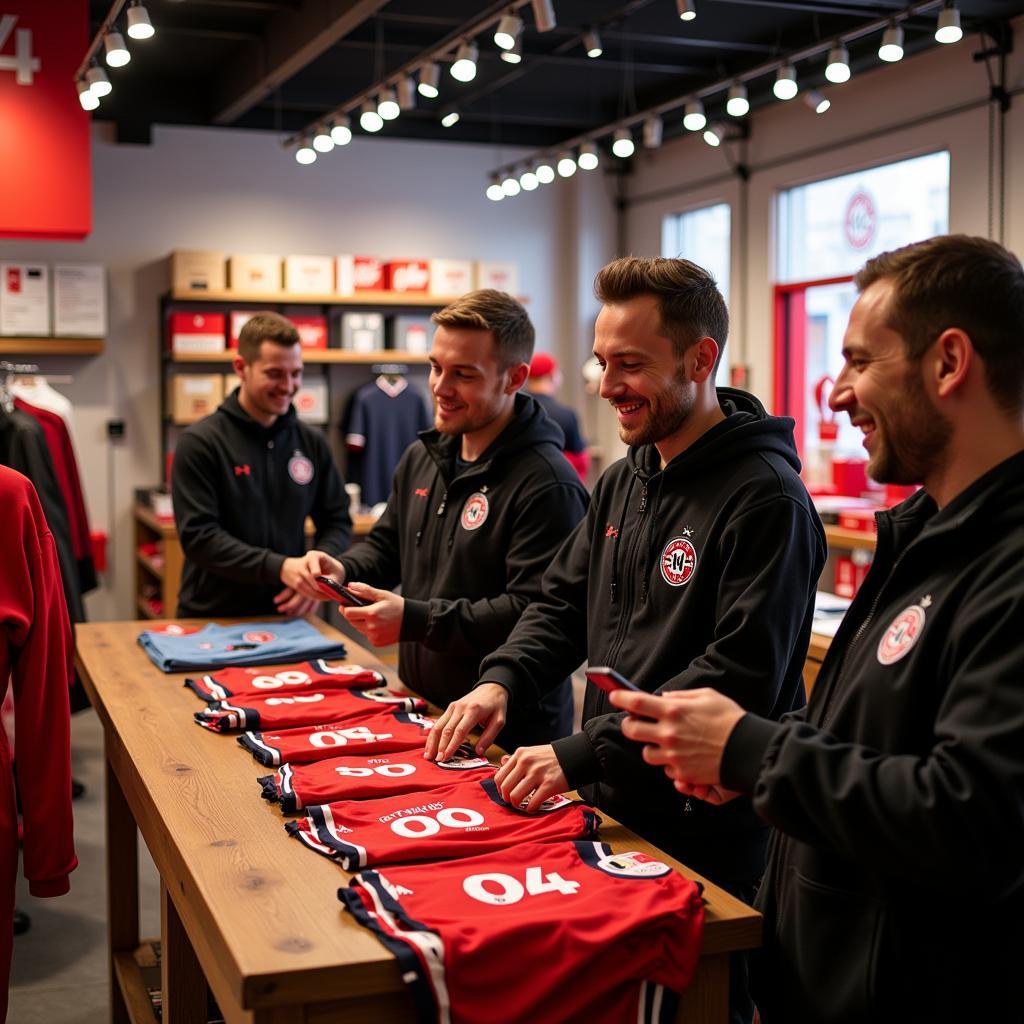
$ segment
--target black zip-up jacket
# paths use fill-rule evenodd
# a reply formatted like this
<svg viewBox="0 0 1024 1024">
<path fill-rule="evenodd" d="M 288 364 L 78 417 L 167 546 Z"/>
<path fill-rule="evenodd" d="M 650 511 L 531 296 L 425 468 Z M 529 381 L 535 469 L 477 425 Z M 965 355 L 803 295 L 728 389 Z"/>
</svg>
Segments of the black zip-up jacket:
<svg viewBox="0 0 1024 1024">
<path fill-rule="evenodd" d="M 545 688 L 586 657 L 592 665 L 609 665 L 648 692 L 711 686 L 773 720 L 804 703 L 802 667 L 810 631 L 815 586 L 826 556 L 823 529 L 799 476 L 790 420 L 768 416 L 755 397 L 724 387 L 718 397 L 727 416 L 662 469 L 653 444 L 635 449 L 601 475 L 587 515 L 545 575 L 543 597 L 526 611 L 506 645 L 482 662 L 480 679 L 502 683 L 510 692 L 510 707 L 535 701 Z M 642 747 L 621 735 L 621 720 L 602 691 L 587 684 L 582 731 L 553 745 L 569 784 L 632 829 L 712 879 L 733 886 L 758 878 L 762 869 L 767 831 L 744 798 L 717 808 L 681 797 L 661 770 L 642 761 Z"/>
<path fill-rule="evenodd" d="M 401 583 L 405 604 L 400 647 L 400 677 L 412 689 L 441 707 L 464 695 L 477 683 L 480 658 L 505 641 L 526 606 L 540 595 L 541 577 L 561 544 L 587 511 L 587 493 L 561 451 L 562 434 L 531 396 L 516 395 L 514 419 L 475 463 L 457 473 L 455 460 L 462 440 L 429 429 L 406 451 L 397 467 L 387 508 L 367 538 L 341 557 L 347 578 L 387 589 Z M 564 727 L 570 696 L 567 685 L 548 707 L 511 718 L 498 742 L 504 746 L 545 742 L 568 731 Z M 564 681 L 579 660 L 559 677 Z"/>
<path fill-rule="evenodd" d="M 177 615 L 196 617 L 266 615 L 277 612 L 272 598 L 281 591 L 280 570 L 286 557 L 301 556 L 306 549 L 303 524 L 309 515 L 317 528 L 314 546 L 336 556 L 346 548 L 352 533 L 347 497 L 323 432 L 300 421 L 292 406 L 267 429 L 249 416 L 239 404 L 237 389 L 214 413 L 186 429 L 178 440 L 172 470 L 172 496 L 178 532 L 185 557 Z"/>
<path fill-rule="evenodd" d="M 765 914 L 765 944 L 753 987 L 765 1024 L 907 1024 L 987 1024 L 1024 1020 L 1020 975 L 1024 953 L 1024 452 L 987 472 L 940 512 L 923 490 L 878 519 L 878 544 L 872 568 L 830 647 L 807 708 L 779 725 L 747 714 L 731 734 L 723 758 L 723 784 L 752 793 L 757 813 L 776 827 L 758 903 Z"/>
</svg>

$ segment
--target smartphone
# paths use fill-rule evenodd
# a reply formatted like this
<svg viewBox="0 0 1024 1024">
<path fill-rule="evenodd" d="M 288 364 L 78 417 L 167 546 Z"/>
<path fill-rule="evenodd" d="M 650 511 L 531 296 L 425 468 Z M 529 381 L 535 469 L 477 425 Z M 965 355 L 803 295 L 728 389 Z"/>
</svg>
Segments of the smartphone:
<svg viewBox="0 0 1024 1024">
<path fill-rule="evenodd" d="M 341 604 L 350 607 L 365 607 L 373 602 L 360 597 L 349 589 L 328 576 L 319 575 L 315 578 L 322 590 L 330 592 L 331 596 L 337 598 Z"/>
<path fill-rule="evenodd" d="M 589 667 L 585 673 L 587 679 L 602 690 L 609 693 L 615 690 L 624 690 L 638 692 L 645 692 L 613 669 L 607 666 Z"/>
</svg>

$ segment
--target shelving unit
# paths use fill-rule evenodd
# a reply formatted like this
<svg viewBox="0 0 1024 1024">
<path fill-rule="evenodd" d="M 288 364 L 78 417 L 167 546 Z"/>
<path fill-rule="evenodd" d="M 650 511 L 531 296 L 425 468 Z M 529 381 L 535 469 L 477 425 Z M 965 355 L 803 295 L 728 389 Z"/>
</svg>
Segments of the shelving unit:
<svg viewBox="0 0 1024 1024">
<path fill-rule="evenodd" d="M 104 351 L 105 339 L 89 338 L 19 337 L 1 337 L 0 342 L 0 355 L 33 355 L 87 356 L 100 354 Z"/>
<path fill-rule="evenodd" d="M 362 352 L 338 349 L 314 350 L 308 349 L 303 351 L 303 363 L 308 364 L 370 365 L 387 362 L 407 364 L 427 364 L 428 354 L 385 349 Z M 230 364 L 237 353 L 234 349 L 221 352 L 201 353 L 190 354 L 170 353 L 170 362 L 175 363 Z"/>
<path fill-rule="evenodd" d="M 149 508 L 137 505 L 134 510 L 135 588 L 136 606 L 142 618 L 157 618 L 174 615 L 177 603 L 184 558 L 174 522 L 160 519 Z M 141 546 L 159 542 L 162 550 L 162 564 L 140 551 Z M 162 603 L 162 609 L 158 612 L 148 604 L 148 595 L 155 595 Z"/>
<path fill-rule="evenodd" d="M 173 290 L 168 297 L 175 302 L 203 302 L 229 304 L 234 303 L 265 303 L 271 305 L 301 305 L 306 304 L 328 306 L 365 308 L 392 307 L 417 307 L 440 308 L 452 302 L 458 296 L 442 296 L 416 292 L 365 291 L 352 296 L 341 296 L 334 294 L 295 294 L 283 292 L 238 292 L 234 291 L 212 292 L 200 292 Z"/>
</svg>

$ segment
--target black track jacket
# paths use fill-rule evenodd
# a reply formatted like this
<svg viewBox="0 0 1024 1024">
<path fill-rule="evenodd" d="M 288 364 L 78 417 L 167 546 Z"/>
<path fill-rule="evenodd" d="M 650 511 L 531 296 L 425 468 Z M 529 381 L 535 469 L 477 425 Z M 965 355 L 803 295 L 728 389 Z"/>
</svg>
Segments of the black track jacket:
<svg viewBox="0 0 1024 1024">
<path fill-rule="evenodd" d="M 609 665 L 648 692 L 711 686 L 773 720 L 804 703 L 802 668 L 810 631 L 815 586 L 825 560 L 824 530 L 799 477 L 791 420 L 768 416 L 758 401 L 744 392 L 719 388 L 719 399 L 726 417 L 662 469 L 654 445 L 633 449 L 604 473 L 595 488 L 589 512 L 545 575 L 543 597 L 526 611 L 506 645 L 482 662 L 480 679 L 502 683 L 511 692 L 510 707 L 532 702 L 585 656 L 592 665 Z M 582 731 L 553 745 L 569 784 L 632 829 L 713 880 L 731 883 L 757 878 L 763 865 L 765 830 L 745 798 L 717 807 L 680 797 L 662 770 L 642 761 L 641 746 L 621 735 L 621 714 L 613 711 L 604 693 L 588 683 Z"/>
<path fill-rule="evenodd" d="M 477 461 L 456 476 L 455 459 L 462 440 L 429 429 L 406 451 L 397 467 L 387 509 L 364 542 L 354 545 L 341 559 L 347 579 L 389 589 L 401 583 L 405 602 L 400 651 L 400 677 L 410 688 L 441 707 L 464 695 L 477 683 L 480 658 L 505 641 L 526 606 L 540 595 L 541 577 L 557 550 L 586 512 L 588 495 L 561 451 L 562 435 L 532 396 L 516 395 L 514 419 Z M 545 742 L 558 733 L 532 708 L 531 714 L 508 722 L 517 733 L 530 722 L 531 730 L 517 742 Z M 563 681 L 578 664 L 579 659 L 554 682 Z"/>
<path fill-rule="evenodd" d="M 878 546 L 872 568 L 832 642 L 806 710 L 779 724 L 748 715 L 735 726 L 723 757 L 723 783 L 753 794 L 755 810 L 776 827 L 758 903 L 765 915 L 764 948 L 752 984 L 765 1024 L 911 1024 L 988 1024 L 1024 1020 L 1020 975 L 1024 952 L 1024 456 L 1022 452 L 989 471 L 940 511 L 923 490 L 878 518 Z"/>
<path fill-rule="evenodd" d="M 306 516 L 312 517 L 316 527 L 314 546 L 335 556 L 345 549 L 352 534 L 348 500 L 322 431 L 298 420 L 293 407 L 266 429 L 242 410 L 236 389 L 213 414 L 186 429 L 177 443 L 172 471 L 172 496 L 179 537 L 186 557 L 178 606 L 178 616 L 213 617 L 275 614 L 273 597 L 281 591 L 280 572 L 285 557 L 301 556 L 306 549 L 304 527 Z"/>
</svg>

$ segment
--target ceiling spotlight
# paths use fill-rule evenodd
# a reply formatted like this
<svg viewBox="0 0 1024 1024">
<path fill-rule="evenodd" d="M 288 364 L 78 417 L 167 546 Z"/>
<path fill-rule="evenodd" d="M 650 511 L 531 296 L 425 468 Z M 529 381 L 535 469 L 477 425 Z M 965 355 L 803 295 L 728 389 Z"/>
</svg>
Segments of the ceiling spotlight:
<svg viewBox="0 0 1024 1024">
<path fill-rule="evenodd" d="M 697 14 L 694 0 L 676 0 L 678 14 L 680 19 L 684 21 L 691 21 L 695 19 Z"/>
<path fill-rule="evenodd" d="M 613 138 L 612 151 L 614 155 L 620 158 L 627 158 L 634 154 L 635 146 L 631 131 L 627 128 L 620 128 L 615 131 Z"/>
<path fill-rule="evenodd" d="M 519 184 L 524 191 L 532 191 L 538 188 L 540 183 L 534 171 L 527 167 L 519 177 Z"/>
<path fill-rule="evenodd" d="M 581 145 L 577 162 L 580 168 L 587 171 L 596 169 L 599 165 L 599 157 L 596 144 L 592 140 Z"/>
<path fill-rule="evenodd" d="M 830 100 L 817 90 L 812 90 L 804 95 L 804 99 L 808 106 L 817 114 L 821 114 L 825 112 L 830 108 L 831 104 Z"/>
<path fill-rule="evenodd" d="M 319 153 L 328 153 L 334 149 L 336 144 L 325 126 L 318 127 L 312 142 L 313 148 Z"/>
<path fill-rule="evenodd" d="M 520 183 L 514 175 L 510 172 L 501 182 L 501 187 L 505 195 L 509 197 L 514 197 L 520 193 L 521 189 Z"/>
<path fill-rule="evenodd" d="M 486 190 L 486 194 L 487 198 L 495 202 L 501 201 L 505 196 L 502 186 L 499 182 L 497 174 L 492 174 L 489 185 Z"/>
<path fill-rule="evenodd" d="M 416 86 L 411 76 L 404 75 L 397 81 L 397 99 L 400 110 L 405 111 L 414 109 L 416 101 Z"/>
<path fill-rule="evenodd" d="M 317 157 L 316 151 L 310 145 L 308 138 L 304 138 L 301 144 L 296 151 L 295 158 L 299 164 L 306 165 L 312 164 L 316 161 Z"/>
<path fill-rule="evenodd" d="M 531 4 L 534 18 L 535 26 L 538 32 L 546 32 L 555 28 L 557 23 L 552 3 L 552 0 L 531 0 Z"/>
<path fill-rule="evenodd" d="M 956 6 L 946 6 L 939 12 L 934 39 L 938 42 L 944 44 L 951 44 L 959 41 L 963 35 L 960 18 L 960 12 Z"/>
<path fill-rule="evenodd" d="M 521 19 L 510 11 L 500 19 L 494 34 L 494 42 L 501 50 L 511 50 L 523 27 Z"/>
<path fill-rule="evenodd" d="M 588 57 L 593 58 L 601 57 L 603 49 L 599 33 L 596 29 L 592 28 L 585 31 L 582 37 L 584 47 Z"/>
<path fill-rule="evenodd" d="M 377 112 L 383 120 L 388 121 L 396 119 L 400 113 L 400 108 L 398 104 L 394 90 L 390 88 L 385 88 L 378 93 L 377 108 Z"/>
<path fill-rule="evenodd" d="M 360 125 L 365 132 L 374 133 L 382 129 L 384 123 L 372 100 L 367 99 L 362 105 L 360 117 Z"/>
<path fill-rule="evenodd" d="M 456 111 L 451 111 L 441 116 L 441 123 L 444 128 L 449 128 L 457 124 L 460 119 L 460 114 Z"/>
<path fill-rule="evenodd" d="M 104 39 L 105 59 L 107 64 L 112 67 L 121 67 L 126 65 L 130 62 L 131 56 L 120 32 L 114 30 L 107 33 Z"/>
<path fill-rule="evenodd" d="M 904 55 L 904 30 L 894 23 L 889 25 L 884 32 L 878 51 L 878 57 L 883 61 L 891 63 L 898 62 Z"/>
<path fill-rule="evenodd" d="M 706 128 L 703 134 L 704 141 L 710 146 L 715 147 L 720 146 L 725 134 L 724 126 L 719 123 L 713 123 Z"/>
<path fill-rule="evenodd" d="M 140 1 L 136 0 L 127 12 L 127 33 L 132 39 L 141 40 L 152 38 L 155 32 L 146 9 Z"/>
<path fill-rule="evenodd" d="M 568 151 L 562 151 L 559 155 L 557 166 L 558 174 L 564 178 L 570 177 L 576 172 L 577 164 Z"/>
<path fill-rule="evenodd" d="M 704 128 L 707 122 L 703 104 L 701 100 L 692 100 L 686 104 L 684 114 L 683 123 L 685 128 L 691 131 L 698 131 Z"/>
<path fill-rule="evenodd" d="M 504 61 L 513 64 L 518 64 L 523 60 L 522 49 L 522 39 L 520 35 L 516 39 L 513 47 L 509 50 L 501 51 L 500 58 Z"/>
<path fill-rule="evenodd" d="M 350 125 L 350 120 L 348 116 L 341 116 L 334 121 L 330 134 L 332 139 L 336 146 L 343 146 L 349 144 L 352 139 L 352 133 Z"/>
<path fill-rule="evenodd" d="M 539 183 L 544 184 L 549 184 L 555 179 L 555 172 L 547 158 L 544 158 L 536 167 L 534 172 Z"/>
<path fill-rule="evenodd" d="M 451 76 L 461 82 L 468 83 L 475 78 L 477 71 L 478 47 L 473 43 L 465 39 L 460 45 L 457 51 L 455 60 L 450 69 Z"/>
<path fill-rule="evenodd" d="M 778 69 L 773 88 L 774 95 L 779 99 L 785 101 L 794 98 L 798 92 L 795 67 L 791 64 L 784 64 Z"/>
<path fill-rule="evenodd" d="M 726 107 L 727 112 L 730 116 L 737 117 L 742 117 L 748 113 L 750 107 L 746 85 L 737 81 L 732 84 L 729 89 Z"/>
<path fill-rule="evenodd" d="M 110 94 L 112 90 L 112 86 L 104 69 L 97 64 L 93 64 L 87 71 L 85 76 L 90 88 L 91 92 L 98 100 Z"/>
<path fill-rule="evenodd" d="M 646 149 L 656 149 L 661 145 L 663 133 L 663 123 L 661 118 L 656 116 L 651 116 L 646 119 L 643 124 L 643 144 Z"/>
<path fill-rule="evenodd" d="M 439 81 L 439 68 L 436 63 L 432 62 L 423 65 L 419 71 L 419 77 L 418 90 L 421 95 L 427 98 L 436 98 L 439 93 L 438 85 Z"/>
<path fill-rule="evenodd" d="M 99 100 L 90 87 L 88 83 L 83 79 L 79 79 L 76 84 L 80 103 L 83 109 L 87 111 L 91 111 L 99 108 Z"/>
<path fill-rule="evenodd" d="M 825 71 L 825 76 L 827 80 L 835 84 L 841 84 L 849 80 L 850 76 L 849 57 L 848 50 L 842 43 L 836 42 L 829 51 L 827 65 Z"/>
</svg>

